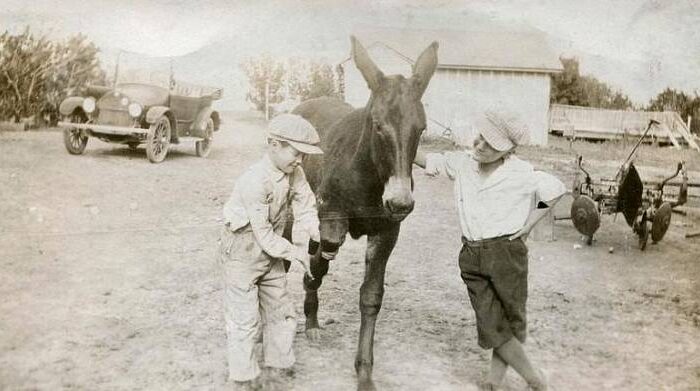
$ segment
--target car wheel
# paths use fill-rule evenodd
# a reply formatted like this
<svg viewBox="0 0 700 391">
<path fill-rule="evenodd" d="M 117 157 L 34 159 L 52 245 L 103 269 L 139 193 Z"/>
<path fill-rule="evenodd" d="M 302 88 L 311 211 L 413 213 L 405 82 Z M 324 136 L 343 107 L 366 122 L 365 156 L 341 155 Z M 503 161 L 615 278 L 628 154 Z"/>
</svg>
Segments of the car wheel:
<svg viewBox="0 0 700 391">
<path fill-rule="evenodd" d="M 70 154 L 77 155 L 83 154 L 87 145 L 88 137 L 83 130 L 76 128 L 66 128 L 63 132 L 63 138 L 65 147 Z M 80 113 L 75 113 L 66 118 L 67 122 L 78 123 L 83 123 L 87 122 L 86 117 Z"/>
<path fill-rule="evenodd" d="M 205 132 L 205 138 L 202 140 L 196 141 L 195 146 L 196 151 L 196 155 L 200 157 L 207 157 L 211 150 L 212 140 L 213 142 L 214 122 L 210 117 L 207 121 Z"/>
<path fill-rule="evenodd" d="M 148 159 L 153 163 L 159 163 L 163 161 L 168 152 L 170 146 L 171 130 L 171 126 L 170 121 L 167 116 L 163 115 L 155 122 L 150 127 L 147 135 L 146 144 L 146 150 Z"/>
</svg>

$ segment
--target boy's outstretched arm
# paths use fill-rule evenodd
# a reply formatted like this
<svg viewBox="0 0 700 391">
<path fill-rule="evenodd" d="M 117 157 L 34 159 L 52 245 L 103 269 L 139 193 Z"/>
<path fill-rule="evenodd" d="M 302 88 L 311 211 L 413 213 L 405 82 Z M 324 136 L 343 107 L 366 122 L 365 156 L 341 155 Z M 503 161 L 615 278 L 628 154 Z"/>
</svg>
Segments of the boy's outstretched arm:
<svg viewBox="0 0 700 391">
<path fill-rule="evenodd" d="M 426 168 L 426 154 L 419 148 L 416 153 L 416 155 L 414 159 L 414 164 L 424 169 Z"/>
</svg>

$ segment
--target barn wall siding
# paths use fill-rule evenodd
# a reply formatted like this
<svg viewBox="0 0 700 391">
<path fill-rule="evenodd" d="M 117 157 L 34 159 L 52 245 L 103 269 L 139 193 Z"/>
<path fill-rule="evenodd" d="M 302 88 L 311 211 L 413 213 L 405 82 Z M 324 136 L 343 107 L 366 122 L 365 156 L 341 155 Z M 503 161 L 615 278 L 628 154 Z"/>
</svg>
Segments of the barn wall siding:
<svg viewBox="0 0 700 391">
<path fill-rule="evenodd" d="M 530 143 L 536 145 L 545 145 L 547 141 L 550 88 L 551 79 L 549 74 L 516 72 L 437 69 L 422 100 L 428 117 L 428 134 L 440 135 L 445 129 L 430 119 L 452 129 L 456 142 L 463 145 L 469 145 L 475 135 L 471 122 L 474 117 L 485 109 L 497 105 L 504 105 L 517 112 L 526 124 L 530 132 Z M 356 107 L 365 106 L 369 97 L 369 93 L 366 83 L 357 69 L 350 61 L 344 64 L 346 83 L 346 101 Z M 411 76 L 411 65 L 388 49 L 381 50 L 377 49 L 369 53 L 377 64 L 387 75 L 399 73 L 407 77 Z"/>
</svg>

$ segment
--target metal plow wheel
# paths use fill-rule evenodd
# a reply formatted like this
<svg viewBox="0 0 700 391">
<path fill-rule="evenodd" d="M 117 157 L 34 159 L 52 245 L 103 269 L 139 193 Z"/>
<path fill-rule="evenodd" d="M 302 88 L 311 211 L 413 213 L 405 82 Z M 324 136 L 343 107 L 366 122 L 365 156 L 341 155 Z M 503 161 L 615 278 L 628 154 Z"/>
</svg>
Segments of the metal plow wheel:
<svg viewBox="0 0 700 391">
<path fill-rule="evenodd" d="M 635 221 L 632 226 L 634 232 L 637 234 L 639 247 L 641 251 L 645 250 L 648 241 L 649 233 L 648 220 L 646 211 L 644 211 L 639 221 Z"/>
<path fill-rule="evenodd" d="M 196 155 L 199 157 L 207 157 L 211 151 L 212 139 L 213 141 L 214 123 L 210 117 L 207 121 L 205 132 L 205 138 L 202 140 L 196 141 L 195 146 Z"/>
<path fill-rule="evenodd" d="M 76 128 L 66 128 L 63 132 L 64 146 L 70 154 L 77 155 L 83 154 L 85 150 L 88 141 L 88 137 L 83 130 Z M 77 123 L 83 123 L 87 122 L 85 117 L 79 113 L 75 113 L 68 118 L 68 122 Z"/>
<path fill-rule="evenodd" d="M 662 240 L 670 225 L 672 210 L 671 204 L 668 202 L 663 202 L 661 206 L 656 210 L 652 222 L 651 234 L 652 242 L 654 244 Z"/>
<path fill-rule="evenodd" d="M 163 161 L 167 154 L 170 146 L 171 132 L 171 125 L 167 116 L 163 115 L 155 122 L 150 127 L 147 135 L 146 144 L 146 150 L 148 159 L 153 163 L 159 163 Z"/>
<path fill-rule="evenodd" d="M 589 197 L 585 195 L 581 195 L 574 200 L 571 206 L 571 218 L 576 229 L 587 238 L 587 244 L 592 244 L 593 233 L 594 234 L 600 226 L 600 216 L 595 202 Z"/>
</svg>

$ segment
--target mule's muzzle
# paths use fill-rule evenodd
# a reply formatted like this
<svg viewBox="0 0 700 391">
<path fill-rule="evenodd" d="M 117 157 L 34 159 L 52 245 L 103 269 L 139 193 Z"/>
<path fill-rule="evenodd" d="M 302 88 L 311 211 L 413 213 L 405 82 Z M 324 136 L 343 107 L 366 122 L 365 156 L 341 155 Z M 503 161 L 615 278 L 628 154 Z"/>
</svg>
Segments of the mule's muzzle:
<svg viewBox="0 0 700 391">
<path fill-rule="evenodd" d="M 384 207 L 391 219 L 395 221 L 401 221 L 414 209 L 414 200 L 412 194 L 411 181 L 411 177 L 405 177 L 391 176 L 385 185 L 384 192 L 382 197 Z"/>
<path fill-rule="evenodd" d="M 388 212 L 389 218 L 395 221 L 401 221 L 411 213 L 414 207 L 414 203 L 412 199 L 402 202 L 393 202 L 390 200 L 384 203 L 384 206 L 387 212 Z"/>
</svg>

